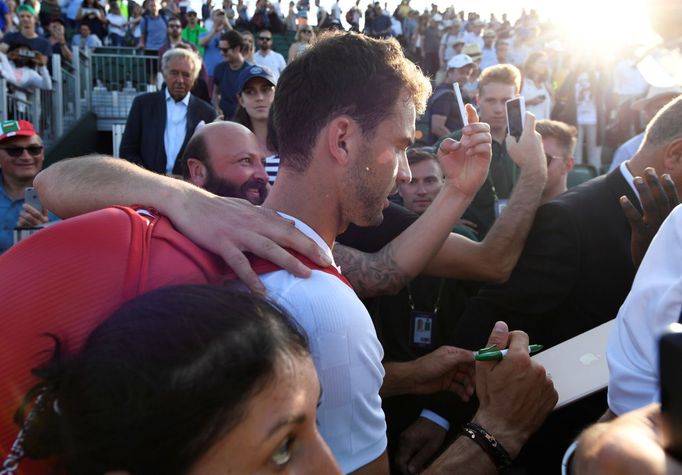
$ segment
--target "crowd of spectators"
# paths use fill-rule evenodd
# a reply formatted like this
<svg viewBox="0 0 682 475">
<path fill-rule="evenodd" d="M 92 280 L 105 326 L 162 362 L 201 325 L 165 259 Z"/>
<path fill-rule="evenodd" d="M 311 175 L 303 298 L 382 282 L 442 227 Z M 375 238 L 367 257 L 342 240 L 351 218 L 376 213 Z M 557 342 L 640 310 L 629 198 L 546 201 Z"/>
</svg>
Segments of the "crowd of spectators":
<svg viewBox="0 0 682 475">
<path fill-rule="evenodd" d="M 509 467 L 522 473 L 558 473 L 563 455 L 577 435 L 604 414 L 603 422 L 584 432 L 574 456 L 573 473 L 622 473 L 601 464 L 606 450 L 626 457 L 659 464 L 639 473 L 677 473 L 678 463 L 666 458 L 657 439 L 659 408 L 645 405 L 658 400 L 655 359 L 657 333 L 680 316 L 679 266 L 674 249 L 680 248 L 678 190 L 682 182 L 682 87 L 649 85 L 625 51 L 604 62 L 562 45 L 561 31 L 531 9 L 515 21 L 435 6 L 421 14 L 403 0 L 392 13 L 378 2 L 343 12 L 339 4 L 258 1 L 254 4 L 206 1 L 199 13 L 182 1 L 31 3 L 17 6 L 18 24 L 8 14 L 0 47 L 0 72 L 18 89 L 49 83 L 48 58 L 55 53 L 68 59 L 75 48 L 131 46 L 159 56 L 160 89 L 134 97 L 117 157 L 94 155 L 62 161 L 42 171 L 44 143 L 29 121 L 0 123 L 0 208 L 4 210 L 0 242 L 0 297 L 7 298 L 8 333 L 0 341 L 0 356 L 12 362 L 9 380 L 0 383 L 0 404 L 19 410 L 13 423 L 8 410 L 0 412 L 0 453 L 8 474 L 25 458 L 55 460 L 70 473 L 208 473 L 292 470 L 303 473 L 496 473 Z M 95 242 L 79 249 L 79 240 L 51 239 L 60 229 L 88 236 L 88 218 L 106 222 L 114 205 L 145 225 L 124 244 L 125 259 L 141 265 L 141 283 L 110 302 L 58 305 L 45 285 L 65 285 L 74 266 L 107 252 Z M 528 354 L 530 342 L 551 347 L 616 318 L 606 354 L 612 371 L 607 389 L 552 413 L 558 397 L 550 375 Z M 40 280 L 30 314 L 47 307 L 35 330 L 15 330 L 26 318 L 21 299 L 31 274 L 14 269 L 37 251 L 48 277 Z M 519 139 L 508 134 L 505 103 L 521 94 L 526 102 L 525 126 Z M 509 352 L 497 362 L 474 362 L 475 350 L 494 345 Z M 592 171 L 594 178 L 569 190 L 568 177 L 576 165 Z M 280 55 L 273 41 L 288 29 L 295 38 Z M 79 293 L 98 295 L 94 280 L 79 279 Z M 465 106 L 462 117 L 453 87 L 461 88 Z M 626 452 L 629 440 L 646 440 L 648 445 Z M 42 205 L 27 202 L 35 184 Z M 168 256 L 160 271 L 153 266 L 157 255 Z M 51 335 L 38 345 L 32 333 Z"/>
</svg>

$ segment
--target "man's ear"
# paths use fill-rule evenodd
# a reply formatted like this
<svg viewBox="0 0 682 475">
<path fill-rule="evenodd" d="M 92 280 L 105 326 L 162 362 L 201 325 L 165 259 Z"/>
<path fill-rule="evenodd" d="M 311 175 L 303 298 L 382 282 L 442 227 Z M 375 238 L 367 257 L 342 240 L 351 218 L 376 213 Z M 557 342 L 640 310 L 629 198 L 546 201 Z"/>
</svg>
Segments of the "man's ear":
<svg viewBox="0 0 682 475">
<path fill-rule="evenodd" d="M 189 173 L 189 182 L 199 187 L 203 188 L 206 182 L 208 173 L 205 164 L 199 160 L 194 158 L 187 158 L 187 165 Z"/>
<path fill-rule="evenodd" d="M 665 146 L 664 151 L 663 164 L 664 162 L 665 172 L 669 172 L 673 170 L 682 170 L 682 137 L 674 140 Z"/>
<path fill-rule="evenodd" d="M 345 115 L 341 115 L 330 122 L 327 128 L 327 143 L 330 155 L 340 164 L 344 166 L 349 162 L 350 158 L 349 152 L 353 147 L 357 145 L 359 135 L 361 135 L 357 123 L 350 117 Z"/>
</svg>

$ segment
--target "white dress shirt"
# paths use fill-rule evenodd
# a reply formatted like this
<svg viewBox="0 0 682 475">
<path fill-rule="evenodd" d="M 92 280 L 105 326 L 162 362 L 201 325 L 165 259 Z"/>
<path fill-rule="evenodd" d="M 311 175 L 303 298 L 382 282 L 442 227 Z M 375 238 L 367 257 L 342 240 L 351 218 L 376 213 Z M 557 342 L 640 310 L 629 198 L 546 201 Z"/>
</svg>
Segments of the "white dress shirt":
<svg viewBox="0 0 682 475">
<path fill-rule="evenodd" d="M 180 101 L 176 102 L 170 95 L 167 88 L 165 91 L 166 105 L 166 125 L 164 133 L 164 146 L 167 158 L 166 167 L 167 174 L 171 174 L 173 170 L 177 157 L 185 138 L 187 123 L 187 114 L 190 97 L 190 92 Z"/>
</svg>

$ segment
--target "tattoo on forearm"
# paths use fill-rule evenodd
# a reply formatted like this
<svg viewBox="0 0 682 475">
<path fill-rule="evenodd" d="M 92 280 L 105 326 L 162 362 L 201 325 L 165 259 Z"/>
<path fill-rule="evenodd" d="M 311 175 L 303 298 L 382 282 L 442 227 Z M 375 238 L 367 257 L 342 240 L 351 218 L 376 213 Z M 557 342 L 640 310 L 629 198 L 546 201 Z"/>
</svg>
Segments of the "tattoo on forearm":
<svg viewBox="0 0 682 475">
<path fill-rule="evenodd" d="M 340 266 L 342 274 L 350 281 L 356 293 L 363 298 L 396 293 L 415 277 L 401 270 L 393 255 L 393 250 L 390 244 L 375 253 L 365 253 L 337 243 L 334 247 L 333 252 L 336 263 Z"/>
</svg>

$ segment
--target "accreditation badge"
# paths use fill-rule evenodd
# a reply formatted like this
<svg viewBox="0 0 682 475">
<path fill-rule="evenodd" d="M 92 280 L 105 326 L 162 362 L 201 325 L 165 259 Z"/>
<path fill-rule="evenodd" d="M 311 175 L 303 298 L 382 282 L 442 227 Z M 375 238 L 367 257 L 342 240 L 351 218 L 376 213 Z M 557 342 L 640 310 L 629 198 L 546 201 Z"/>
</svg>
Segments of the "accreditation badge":
<svg viewBox="0 0 682 475">
<path fill-rule="evenodd" d="M 429 349 L 435 347 L 435 334 L 436 314 L 431 312 L 416 311 L 412 311 L 411 315 L 410 336 L 410 345 L 418 348 Z"/>
<path fill-rule="evenodd" d="M 503 211 L 507 206 L 510 200 L 506 199 L 497 199 L 495 202 L 495 216 L 497 219 L 501 215 Z"/>
</svg>

